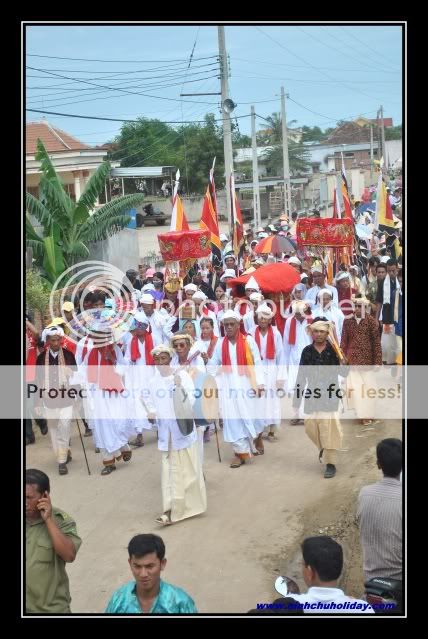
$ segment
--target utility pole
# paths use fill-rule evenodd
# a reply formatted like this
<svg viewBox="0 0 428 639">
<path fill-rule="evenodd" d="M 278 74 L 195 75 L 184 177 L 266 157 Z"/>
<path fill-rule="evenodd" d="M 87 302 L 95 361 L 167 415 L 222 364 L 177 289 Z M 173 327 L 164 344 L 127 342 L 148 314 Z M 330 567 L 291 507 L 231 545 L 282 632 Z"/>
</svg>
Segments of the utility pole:
<svg viewBox="0 0 428 639">
<path fill-rule="evenodd" d="M 285 94 L 284 87 L 281 87 L 281 106 L 282 128 L 283 156 L 284 187 L 284 199 L 285 213 L 290 220 L 291 218 L 291 194 L 290 171 L 289 166 L 288 141 L 286 119 Z"/>
<path fill-rule="evenodd" d="M 218 36 L 221 76 L 221 96 L 223 123 L 224 159 L 226 183 L 226 195 L 228 222 L 230 227 L 232 222 L 232 211 L 230 189 L 230 182 L 231 170 L 233 170 L 233 155 L 231 131 L 231 123 L 230 114 L 224 109 L 224 102 L 229 99 L 228 72 L 228 64 L 226 50 L 224 26 L 218 26 Z"/>
<path fill-rule="evenodd" d="M 373 126 L 374 125 L 370 124 L 370 182 L 372 185 L 373 181 Z"/>
<path fill-rule="evenodd" d="M 255 113 L 255 107 L 251 105 L 251 121 L 252 143 L 252 158 L 253 190 L 254 225 L 255 229 L 259 227 L 261 223 L 260 198 L 257 151 L 256 132 Z"/>
<path fill-rule="evenodd" d="M 383 106 L 380 107 L 381 126 L 381 130 L 382 150 L 382 156 L 384 159 L 384 166 L 386 170 L 388 168 L 387 163 L 386 153 L 385 142 L 385 136 L 384 119 Z"/>
</svg>

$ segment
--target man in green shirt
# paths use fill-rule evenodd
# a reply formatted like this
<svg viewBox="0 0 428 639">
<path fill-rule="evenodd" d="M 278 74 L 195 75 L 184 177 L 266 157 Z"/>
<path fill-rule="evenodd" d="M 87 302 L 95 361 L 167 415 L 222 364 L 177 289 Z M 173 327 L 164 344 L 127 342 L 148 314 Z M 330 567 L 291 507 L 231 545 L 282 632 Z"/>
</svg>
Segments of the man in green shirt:
<svg viewBox="0 0 428 639">
<path fill-rule="evenodd" d="M 52 506 L 50 498 L 50 484 L 48 476 L 40 470 L 30 469 L 26 471 L 26 613 L 70 613 L 70 601 L 69 581 L 65 568 L 65 563 L 74 561 L 82 540 L 77 534 L 76 525 L 72 518 L 65 512 Z"/>
<path fill-rule="evenodd" d="M 145 613 L 158 614 L 185 614 L 198 613 L 194 603 L 190 596 L 182 589 L 162 581 L 160 575 L 166 566 L 165 547 L 163 540 L 159 536 L 152 534 L 141 534 L 132 538 L 128 546 L 129 564 L 135 580 L 128 582 L 113 593 L 106 609 L 106 613 L 119 614 L 141 614 Z"/>
</svg>

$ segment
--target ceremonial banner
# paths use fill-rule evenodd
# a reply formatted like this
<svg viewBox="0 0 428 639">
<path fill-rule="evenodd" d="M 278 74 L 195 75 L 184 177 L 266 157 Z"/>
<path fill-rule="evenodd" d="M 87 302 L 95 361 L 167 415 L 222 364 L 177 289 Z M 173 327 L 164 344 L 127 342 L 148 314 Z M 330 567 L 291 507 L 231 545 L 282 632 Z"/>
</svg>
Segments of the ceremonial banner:
<svg viewBox="0 0 428 639">
<path fill-rule="evenodd" d="M 214 178 L 214 168 L 215 158 L 214 160 L 213 167 L 210 171 L 210 177 L 209 182 L 204 199 L 203 208 L 201 217 L 200 226 L 202 229 L 209 230 L 211 235 L 211 249 L 213 257 L 212 261 L 214 266 L 220 266 L 222 262 L 222 249 L 219 237 L 218 217 Z"/>
<path fill-rule="evenodd" d="M 195 259 L 209 256 L 211 251 L 211 235 L 209 230 L 190 230 L 192 231 L 171 232 L 158 234 L 158 241 L 163 260 L 167 262 L 174 261 L 180 261 L 189 259 Z"/>
<path fill-rule="evenodd" d="M 327 218 L 321 219 L 310 219 L 304 218 L 297 221 L 296 235 L 299 246 L 314 246 L 339 247 L 352 247 L 354 239 L 354 227 L 353 220 L 345 218 L 343 219 Z"/>
</svg>

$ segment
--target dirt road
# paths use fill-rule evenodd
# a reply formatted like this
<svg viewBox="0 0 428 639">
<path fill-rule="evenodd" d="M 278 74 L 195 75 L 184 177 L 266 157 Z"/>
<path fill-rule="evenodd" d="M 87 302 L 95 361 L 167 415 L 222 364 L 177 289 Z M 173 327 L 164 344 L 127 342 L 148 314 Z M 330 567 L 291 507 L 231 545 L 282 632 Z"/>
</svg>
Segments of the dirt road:
<svg viewBox="0 0 428 639">
<path fill-rule="evenodd" d="M 359 488 L 380 478 L 375 463 L 375 445 L 385 437 L 401 437 L 401 422 L 390 421 L 365 431 L 353 421 L 343 421 L 344 442 L 335 479 L 323 480 L 323 466 L 319 463 L 316 449 L 306 436 L 302 426 L 283 425 L 277 442 L 265 444 L 265 455 L 238 469 L 229 469 L 230 453 L 229 445 L 221 442 L 222 463 L 218 462 L 215 438 L 205 445 L 205 471 L 209 510 L 203 515 L 162 529 L 153 520 L 161 513 L 160 458 L 154 433 L 148 433 L 145 446 L 135 451 L 130 464 L 120 463 L 116 472 L 106 477 L 100 476 L 101 458 L 94 451 L 92 438 L 84 438 L 92 474 L 88 477 L 75 422 L 72 440 L 73 459 L 68 476 L 59 476 L 50 446 L 49 435 L 42 438 L 36 426 L 36 445 L 26 446 L 27 468 L 38 468 L 50 475 L 52 502 L 75 517 L 83 542 L 76 561 L 68 567 L 74 613 L 103 612 L 112 592 L 131 577 L 127 561 L 127 544 L 133 535 L 144 532 L 160 533 L 166 545 L 168 563 L 164 573 L 165 580 L 182 587 L 193 597 L 201 613 L 244 613 L 260 602 L 269 602 L 276 596 L 272 585 L 278 573 L 294 577 L 302 588 L 299 545 L 304 536 L 327 533 L 344 545 L 346 566 L 342 581 L 348 594 L 360 597 L 362 584 L 361 560 L 357 530 L 353 522 Z"/>
</svg>

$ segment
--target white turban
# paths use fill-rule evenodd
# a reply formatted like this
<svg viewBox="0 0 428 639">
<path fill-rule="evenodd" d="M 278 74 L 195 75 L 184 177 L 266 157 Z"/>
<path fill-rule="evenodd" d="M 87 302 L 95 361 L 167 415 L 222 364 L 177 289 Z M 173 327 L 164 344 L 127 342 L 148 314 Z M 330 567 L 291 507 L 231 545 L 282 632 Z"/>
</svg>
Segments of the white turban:
<svg viewBox="0 0 428 639">
<path fill-rule="evenodd" d="M 156 346 L 151 352 L 151 355 L 154 357 L 159 355 L 163 353 L 167 353 L 171 358 L 175 355 L 174 350 L 167 345 L 163 344 Z"/>
<path fill-rule="evenodd" d="M 224 314 L 221 321 L 223 322 L 228 319 L 232 319 L 238 322 L 242 321 L 241 320 L 241 318 L 240 314 L 230 309 L 224 313 Z"/>
<path fill-rule="evenodd" d="M 314 265 L 311 269 L 311 273 L 323 273 L 323 267 L 320 265 Z"/>
<path fill-rule="evenodd" d="M 199 299 L 204 301 L 204 300 L 208 299 L 207 295 L 204 294 L 203 291 L 199 290 L 197 290 L 192 297 L 192 299 Z"/>
<path fill-rule="evenodd" d="M 234 270 L 232 269 L 226 269 L 223 275 L 221 276 L 220 281 L 224 281 L 224 279 L 229 277 L 231 278 L 235 278 L 236 276 L 236 274 Z"/>
<path fill-rule="evenodd" d="M 322 330 L 328 332 L 330 332 L 330 327 L 332 326 L 331 322 L 330 322 L 326 320 L 319 320 L 315 322 L 314 322 L 307 327 L 308 332 L 312 332 L 312 330 Z"/>
<path fill-rule="evenodd" d="M 318 292 L 317 296 L 320 300 L 323 295 L 329 295 L 330 298 L 333 298 L 333 294 L 330 289 L 325 288 L 323 289 L 322 289 Z"/>
<path fill-rule="evenodd" d="M 268 318 L 273 318 L 274 314 L 271 308 L 266 303 L 259 305 L 255 312 L 259 315 L 259 314 L 263 315 Z"/>
<path fill-rule="evenodd" d="M 336 283 L 337 282 L 341 280 L 346 278 L 349 279 L 350 277 L 349 273 L 344 271 L 343 271 L 337 275 L 335 279 L 336 279 Z"/>
<path fill-rule="evenodd" d="M 63 329 L 59 326 L 50 326 L 52 327 L 45 328 L 43 331 L 42 338 L 45 343 L 47 337 L 54 336 L 58 336 L 62 338 L 64 336 L 64 332 Z"/>
<path fill-rule="evenodd" d="M 192 291 L 196 292 L 198 289 L 197 285 L 192 283 L 190 283 L 185 286 L 184 287 L 184 291 Z"/>
<path fill-rule="evenodd" d="M 155 300 L 151 294 L 147 293 L 141 295 L 140 302 L 142 304 L 155 304 Z"/>
<path fill-rule="evenodd" d="M 144 285 L 141 290 L 142 290 L 143 293 L 150 291 L 156 290 L 154 285 L 150 283 L 148 283 Z"/>
<path fill-rule="evenodd" d="M 301 261 L 295 256 L 293 256 L 288 259 L 288 264 L 293 264 L 301 266 Z"/>
<path fill-rule="evenodd" d="M 264 298 L 262 294 L 258 292 L 255 292 L 251 294 L 249 298 L 250 301 L 255 302 L 253 301 L 259 302 L 263 301 Z"/>
</svg>

